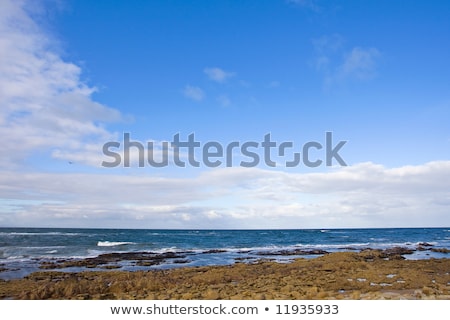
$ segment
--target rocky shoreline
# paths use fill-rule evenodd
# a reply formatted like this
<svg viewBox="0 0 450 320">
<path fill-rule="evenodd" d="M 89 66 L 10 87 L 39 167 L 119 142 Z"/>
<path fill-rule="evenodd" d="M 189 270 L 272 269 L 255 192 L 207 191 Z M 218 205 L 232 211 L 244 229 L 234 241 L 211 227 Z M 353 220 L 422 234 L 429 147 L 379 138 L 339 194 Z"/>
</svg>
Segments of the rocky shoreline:
<svg viewBox="0 0 450 320">
<path fill-rule="evenodd" d="M 123 271 L 119 270 L 71 272 L 49 271 L 54 268 L 59 269 L 75 265 L 96 266 L 102 265 L 107 269 L 114 269 L 114 263 L 125 258 L 145 264 L 157 263 L 166 259 L 179 260 L 181 264 L 186 257 L 183 253 L 172 253 L 158 254 L 138 252 L 134 253 L 107 254 L 98 257 L 72 261 L 58 261 L 41 265 L 45 271 L 35 272 L 24 278 L 0 282 L 0 299 L 244 299 L 450 299 L 450 259 L 405 260 L 404 255 L 409 253 L 411 249 L 401 248 L 393 248 L 386 250 L 374 250 L 368 249 L 357 252 L 318 253 L 319 257 L 312 259 L 296 259 L 290 263 L 278 263 L 262 259 L 252 263 L 237 262 L 233 265 L 202 267 L 185 267 L 167 270 Z M 426 250 L 430 247 L 423 245 Z"/>
<path fill-rule="evenodd" d="M 165 265 L 169 264 L 179 266 L 190 263 L 194 255 L 206 255 L 227 253 L 229 251 L 222 249 L 212 249 L 200 252 L 186 251 L 171 251 L 162 253 L 145 251 L 131 252 L 114 252 L 101 254 L 95 257 L 81 258 L 72 258 L 34 259 L 37 266 L 35 269 L 64 271 L 67 268 L 79 268 L 74 271 L 97 270 L 105 270 L 120 269 L 125 265 L 132 267 L 148 267 Z M 286 249 L 264 251 L 256 250 L 248 250 L 238 251 L 237 254 L 244 254 L 234 258 L 234 262 L 243 262 L 254 263 L 262 260 L 267 261 L 273 260 L 278 261 L 281 256 L 284 262 L 294 259 L 306 256 L 313 257 L 317 257 L 330 254 L 330 252 L 319 249 L 311 249 L 307 250 L 298 248 Z M 431 244 L 424 242 L 418 244 L 415 248 L 395 247 L 383 250 L 369 248 L 361 249 L 357 249 L 350 247 L 343 247 L 338 249 L 347 252 L 378 252 L 383 258 L 400 259 L 405 259 L 405 256 L 418 252 L 424 253 L 427 256 L 433 253 L 438 253 L 446 257 L 450 250 L 446 248 L 436 248 Z M 0 272 L 12 271 L 4 264 L 0 264 Z"/>
</svg>

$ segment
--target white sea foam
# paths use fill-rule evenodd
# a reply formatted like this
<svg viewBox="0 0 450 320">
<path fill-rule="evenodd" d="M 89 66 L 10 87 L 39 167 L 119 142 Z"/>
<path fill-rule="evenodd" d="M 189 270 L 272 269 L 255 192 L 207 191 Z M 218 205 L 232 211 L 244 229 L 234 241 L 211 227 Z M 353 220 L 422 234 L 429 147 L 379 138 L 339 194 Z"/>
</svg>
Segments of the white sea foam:
<svg viewBox="0 0 450 320">
<path fill-rule="evenodd" d="M 311 249 L 324 249 L 328 248 L 331 249 L 335 249 L 351 247 L 365 247 L 371 245 L 371 243 L 366 242 L 368 243 L 352 243 L 332 244 L 302 244 L 300 243 L 295 245 L 294 247 L 300 248 Z"/>
<path fill-rule="evenodd" d="M 175 252 L 180 251 L 185 251 L 176 247 L 165 247 L 167 248 L 162 248 L 155 250 L 151 250 L 157 253 Z M 189 251 L 191 250 L 186 250 Z"/>
<path fill-rule="evenodd" d="M 99 255 L 107 252 L 108 251 L 104 251 L 92 249 L 88 249 L 87 252 L 86 258 L 87 257 L 94 257 L 99 256 Z M 82 255 L 80 258 L 84 258 Z M 74 257 L 72 256 L 72 258 L 76 258 Z"/>
<path fill-rule="evenodd" d="M 123 245 L 136 244 L 133 242 L 123 242 L 105 241 L 98 241 L 97 246 L 104 247 L 120 246 Z"/>
<path fill-rule="evenodd" d="M 396 247 L 405 247 L 413 249 L 420 245 L 423 241 L 419 242 L 414 242 L 416 243 L 408 242 L 373 242 L 357 243 L 327 244 L 305 244 L 299 243 L 293 246 L 297 248 L 308 249 L 324 249 L 324 250 L 328 249 L 333 250 L 331 249 L 352 248 L 359 248 L 359 249 L 363 248 L 382 249 L 386 249 Z M 439 243 L 435 241 L 430 241 L 426 242 L 434 246 Z M 284 248 L 289 249 L 289 246 Z"/>
<path fill-rule="evenodd" d="M 10 260 L 21 260 L 21 259 L 25 258 L 25 256 L 19 255 L 17 256 L 8 256 L 7 259 Z"/>
</svg>

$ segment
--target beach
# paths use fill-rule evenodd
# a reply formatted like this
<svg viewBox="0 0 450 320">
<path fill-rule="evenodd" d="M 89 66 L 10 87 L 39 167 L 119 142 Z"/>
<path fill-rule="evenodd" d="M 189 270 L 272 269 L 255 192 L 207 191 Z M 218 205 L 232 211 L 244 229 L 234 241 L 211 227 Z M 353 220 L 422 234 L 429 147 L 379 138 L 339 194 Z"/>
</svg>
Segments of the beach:
<svg viewBox="0 0 450 320">
<path fill-rule="evenodd" d="M 288 263 L 280 263 L 263 259 L 250 263 L 237 262 L 231 265 L 217 266 L 183 267 L 173 269 L 138 271 L 119 271 L 115 270 L 74 272 L 44 271 L 35 272 L 21 279 L 0 280 L 0 299 L 148 299 L 152 300 L 169 299 L 183 300 L 202 299 L 212 300 L 263 299 L 412 299 L 450 299 L 450 259 L 446 258 L 439 259 L 407 260 L 399 252 L 382 250 L 364 250 L 360 252 L 335 252 L 311 259 L 300 258 Z"/>
</svg>

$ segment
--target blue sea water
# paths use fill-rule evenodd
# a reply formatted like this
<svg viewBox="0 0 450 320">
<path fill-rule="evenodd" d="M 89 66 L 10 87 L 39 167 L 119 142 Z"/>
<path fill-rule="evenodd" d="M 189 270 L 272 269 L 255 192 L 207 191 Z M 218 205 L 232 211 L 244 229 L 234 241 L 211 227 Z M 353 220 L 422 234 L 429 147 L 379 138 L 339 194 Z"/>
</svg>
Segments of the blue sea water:
<svg viewBox="0 0 450 320">
<path fill-rule="evenodd" d="M 410 228 L 364 229 L 246 230 L 152 230 L 130 229 L 57 229 L 35 228 L 0 228 L 0 269 L 7 269 L 0 273 L 0 278 L 7 279 L 22 277 L 37 270 L 41 261 L 54 261 L 58 259 L 78 259 L 98 256 L 105 253 L 118 252 L 139 252 L 143 251 L 159 253 L 170 252 L 183 252 L 187 257 L 186 262 L 182 264 L 166 261 L 162 264 L 149 267 L 141 267 L 125 262 L 121 264 L 121 270 L 132 270 L 179 267 L 185 266 L 220 265 L 229 264 L 244 260 L 250 262 L 263 258 L 270 258 L 280 262 L 287 262 L 300 256 L 290 255 L 278 255 L 277 252 L 295 250 L 324 250 L 328 252 L 360 250 L 366 248 L 385 249 L 399 246 L 414 249 L 421 243 L 427 243 L 436 248 L 450 248 L 450 228 Z M 426 250 L 404 256 L 408 259 L 421 259 L 450 257 L 450 254 L 439 253 Z M 318 255 L 302 255 L 301 257 L 312 258 Z M 79 271 L 79 269 L 73 268 L 63 271 Z"/>
</svg>

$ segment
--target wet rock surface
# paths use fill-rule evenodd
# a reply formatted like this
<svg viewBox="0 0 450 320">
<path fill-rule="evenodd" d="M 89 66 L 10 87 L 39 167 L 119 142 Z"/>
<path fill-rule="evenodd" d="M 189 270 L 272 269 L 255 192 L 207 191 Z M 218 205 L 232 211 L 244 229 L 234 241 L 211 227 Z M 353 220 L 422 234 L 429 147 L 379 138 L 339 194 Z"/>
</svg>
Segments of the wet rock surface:
<svg viewBox="0 0 450 320">
<path fill-rule="evenodd" d="M 446 248 L 433 248 L 431 249 L 430 250 L 430 251 L 442 253 L 450 253 L 450 250 Z"/>
<path fill-rule="evenodd" d="M 139 266 L 149 266 L 158 265 L 165 262 L 169 259 L 178 259 L 176 263 L 184 263 L 189 261 L 187 260 L 182 260 L 187 256 L 181 253 L 168 252 L 164 253 L 140 252 L 127 252 L 123 253 L 112 253 L 102 254 L 96 257 L 81 259 L 73 259 L 50 261 L 43 261 L 40 266 L 41 269 L 60 269 L 72 267 L 77 267 L 96 268 L 100 266 L 103 268 L 109 269 L 120 268 L 120 266 L 113 264 L 125 261 L 130 261 Z"/>
<path fill-rule="evenodd" d="M 271 256 L 278 255 L 283 256 L 304 255 L 319 255 L 328 254 L 328 252 L 320 249 L 308 250 L 295 249 L 293 250 L 284 250 L 270 251 L 256 252 L 255 254 L 263 256 Z"/>
<path fill-rule="evenodd" d="M 403 260 L 405 259 L 404 255 L 412 254 L 415 250 L 401 247 L 394 247 L 387 249 L 383 250 L 373 249 L 365 249 L 360 252 L 360 256 L 364 258 L 367 261 L 371 261 L 375 259 L 396 260 Z"/>
<path fill-rule="evenodd" d="M 227 250 L 219 249 L 210 249 L 212 250 L 208 250 L 201 252 L 204 254 L 218 253 L 222 253 L 227 252 Z"/>
<path fill-rule="evenodd" d="M 429 243 L 425 242 L 421 242 L 417 245 L 423 247 L 432 247 L 433 245 Z"/>
</svg>

